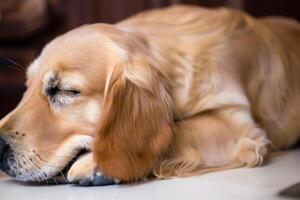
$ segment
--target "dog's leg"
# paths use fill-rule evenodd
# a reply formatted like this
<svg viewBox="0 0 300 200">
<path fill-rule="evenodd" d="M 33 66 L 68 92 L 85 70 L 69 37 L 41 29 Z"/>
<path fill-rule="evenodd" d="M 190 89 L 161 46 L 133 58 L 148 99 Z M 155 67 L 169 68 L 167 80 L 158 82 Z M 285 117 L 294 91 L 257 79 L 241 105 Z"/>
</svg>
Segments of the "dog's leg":
<svg viewBox="0 0 300 200">
<path fill-rule="evenodd" d="M 236 108 L 234 109 L 228 109 L 224 110 L 222 114 L 224 118 L 228 120 L 228 122 L 233 128 L 235 136 L 237 139 L 237 143 L 234 148 L 233 154 L 232 161 L 240 163 L 249 167 L 252 167 L 260 165 L 263 163 L 263 159 L 267 152 L 267 147 L 270 143 L 270 142 L 265 131 L 259 127 L 252 117 L 249 109 L 243 108 Z"/>
<path fill-rule="evenodd" d="M 230 107 L 207 112 L 184 120 L 176 123 L 175 128 L 175 138 L 168 154 L 167 159 L 163 160 L 159 166 L 154 170 L 154 174 L 160 177 L 187 176 L 238 167 L 247 166 L 251 167 L 262 164 L 263 158 L 267 151 L 268 140 L 265 131 L 259 128 L 253 119 L 248 109 L 241 107 Z"/>
<path fill-rule="evenodd" d="M 114 184 L 119 182 L 118 180 L 114 179 L 112 179 L 103 175 L 100 171 L 95 170 L 96 168 L 96 164 L 94 161 L 92 152 L 89 153 L 84 155 L 77 160 L 72 166 L 68 172 L 67 178 L 70 183 L 73 183 L 78 184 L 82 186 L 94 186 L 109 185 Z"/>
</svg>

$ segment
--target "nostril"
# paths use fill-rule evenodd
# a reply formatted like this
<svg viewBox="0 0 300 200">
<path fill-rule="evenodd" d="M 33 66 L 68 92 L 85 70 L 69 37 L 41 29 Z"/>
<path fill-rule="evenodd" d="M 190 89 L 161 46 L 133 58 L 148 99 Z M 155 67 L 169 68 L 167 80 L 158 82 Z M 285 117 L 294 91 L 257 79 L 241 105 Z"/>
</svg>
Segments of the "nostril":
<svg viewBox="0 0 300 200">
<path fill-rule="evenodd" d="M 1 138 L 0 139 L 0 163 L 2 163 L 5 152 L 8 148 L 8 146 L 5 141 Z"/>
</svg>

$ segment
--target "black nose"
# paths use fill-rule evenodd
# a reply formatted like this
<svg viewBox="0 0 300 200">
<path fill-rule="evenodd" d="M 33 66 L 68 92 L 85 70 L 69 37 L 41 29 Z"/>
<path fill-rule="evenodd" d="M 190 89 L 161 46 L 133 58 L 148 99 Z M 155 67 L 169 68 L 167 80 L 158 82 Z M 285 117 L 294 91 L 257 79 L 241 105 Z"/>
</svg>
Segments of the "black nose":
<svg viewBox="0 0 300 200">
<path fill-rule="evenodd" d="M 0 139 L 0 163 L 4 162 L 3 161 L 4 155 L 8 148 L 8 146 L 5 141 L 1 138 Z"/>
<path fill-rule="evenodd" d="M 7 173 L 11 170 L 10 169 L 7 162 L 9 154 L 9 146 L 1 137 L 0 139 L 0 170 L 6 173 Z"/>
<path fill-rule="evenodd" d="M 11 170 L 8 164 L 8 160 L 10 156 L 11 152 L 10 154 L 10 148 L 8 144 L 1 138 L 0 139 L 0 170 L 7 174 L 11 176 L 15 176 L 15 174 L 11 172 Z"/>
</svg>

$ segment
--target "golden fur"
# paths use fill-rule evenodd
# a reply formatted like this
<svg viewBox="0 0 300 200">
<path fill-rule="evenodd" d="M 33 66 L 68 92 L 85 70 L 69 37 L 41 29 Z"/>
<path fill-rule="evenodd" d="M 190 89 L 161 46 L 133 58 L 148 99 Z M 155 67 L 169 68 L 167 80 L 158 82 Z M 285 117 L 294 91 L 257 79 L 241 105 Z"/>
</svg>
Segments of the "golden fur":
<svg viewBox="0 0 300 200">
<path fill-rule="evenodd" d="M 106 175 L 126 181 L 134 181 L 152 174 L 158 177 L 188 176 L 213 171 L 245 166 L 253 167 L 261 164 L 268 150 L 291 147 L 299 138 L 300 132 L 300 26 L 298 22 L 283 18 L 271 18 L 255 19 L 242 12 L 223 8 L 217 9 L 210 9 L 188 6 L 175 6 L 169 8 L 143 12 L 114 25 L 97 24 L 80 27 L 56 39 L 47 45 L 41 54 L 28 70 L 27 90 L 19 106 L 0 122 L 2 136 L 17 154 L 31 156 L 32 161 L 25 165 L 21 169 L 10 163 L 14 171 L 23 173 L 15 176 L 21 180 L 46 179 L 53 176 L 64 167 L 80 148 L 89 148 L 92 152 L 77 160 L 68 173 L 68 180 L 75 181 L 90 176 L 95 167 Z M 45 90 L 52 85 L 58 86 L 57 99 L 51 99 Z M 27 133 L 24 137 L 15 136 L 16 132 Z M 81 92 L 74 97 L 74 90 Z M 22 156 L 15 159 L 22 162 Z M 51 169 L 45 165 L 52 165 Z"/>
</svg>

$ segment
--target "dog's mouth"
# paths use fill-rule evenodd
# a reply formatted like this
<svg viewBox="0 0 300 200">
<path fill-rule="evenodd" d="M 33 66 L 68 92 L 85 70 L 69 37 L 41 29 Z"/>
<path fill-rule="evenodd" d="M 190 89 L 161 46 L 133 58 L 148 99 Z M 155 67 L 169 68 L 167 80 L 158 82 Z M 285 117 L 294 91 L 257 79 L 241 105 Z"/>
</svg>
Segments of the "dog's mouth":
<svg viewBox="0 0 300 200">
<path fill-rule="evenodd" d="M 48 181 L 59 184 L 65 184 L 70 183 L 67 179 L 67 174 L 70 169 L 75 162 L 82 156 L 90 152 L 90 151 L 86 149 L 82 149 L 69 161 L 63 169 L 64 170 L 61 170 L 54 176 L 48 180 Z"/>
</svg>

